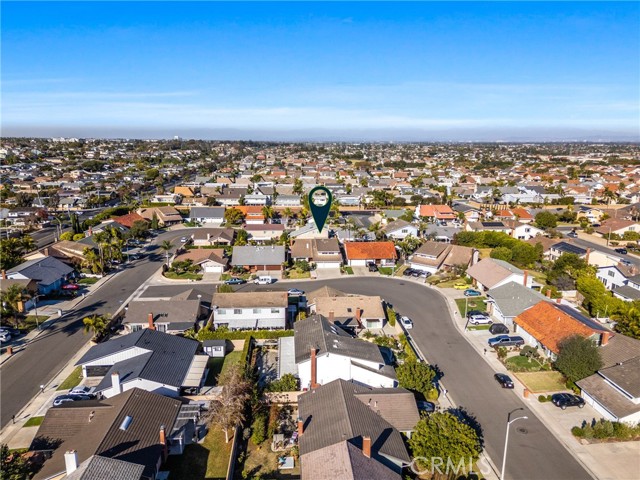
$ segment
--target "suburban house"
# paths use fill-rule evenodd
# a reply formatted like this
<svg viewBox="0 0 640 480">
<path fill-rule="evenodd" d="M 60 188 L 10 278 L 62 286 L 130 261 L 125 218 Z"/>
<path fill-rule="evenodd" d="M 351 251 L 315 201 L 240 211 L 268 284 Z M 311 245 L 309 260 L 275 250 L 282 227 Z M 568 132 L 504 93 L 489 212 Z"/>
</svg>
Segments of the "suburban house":
<svg viewBox="0 0 640 480">
<path fill-rule="evenodd" d="M 630 267 L 623 264 L 616 264 L 618 265 L 600 267 L 596 272 L 596 276 L 604 285 L 609 290 L 613 290 L 627 285 L 628 279 L 634 275 L 637 271 L 634 266 Z"/>
<path fill-rule="evenodd" d="M 559 352 L 559 344 L 566 338 L 573 335 L 578 335 L 592 339 L 598 344 L 605 344 L 611 334 L 611 332 L 592 320 L 587 318 L 571 307 L 542 300 L 535 305 L 529 308 L 514 318 L 514 331 L 524 338 L 526 344 L 540 348 L 544 354 L 554 360 Z"/>
<path fill-rule="evenodd" d="M 609 420 L 637 424 L 640 420 L 640 379 L 638 373 L 640 369 L 640 341 L 620 334 L 615 334 L 609 338 L 607 342 L 601 345 L 600 350 L 603 366 L 594 374 L 577 382 L 581 390 L 581 395 L 588 404 Z"/>
<path fill-rule="evenodd" d="M 467 267 L 474 264 L 478 261 L 478 250 L 473 248 L 445 243 L 441 242 L 427 241 L 416 250 L 408 259 L 409 266 L 414 269 L 434 273 L 440 271 L 449 271 L 456 267 Z"/>
<path fill-rule="evenodd" d="M 231 330 L 276 329 L 285 329 L 288 316 L 290 317 L 294 314 L 289 312 L 289 305 L 287 292 L 251 292 L 219 293 L 215 292 L 212 300 L 213 318 L 213 323 L 216 328 L 224 326 Z"/>
<path fill-rule="evenodd" d="M 383 231 L 387 237 L 396 240 L 402 240 L 409 236 L 418 237 L 419 230 L 416 226 L 402 219 L 399 219 L 394 221 L 387 224 L 383 229 Z"/>
<path fill-rule="evenodd" d="M 197 341 L 147 328 L 130 334 L 118 337 L 90 348 L 76 364 L 82 367 L 83 377 L 103 377 L 94 392 L 108 398 L 129 390 L 137 388 L 167 396 L 176 397 L 182 394 L 185 389 L 199 388 L 203 383 L 208 356 L 196 354 L 200 345 Z"/>
<path fill-rule="evenodd" d="M 235 230 L 230 228 L 198 228 L 191 236 L 194 246 L 198 247 L 203 246 L 226 245 L 232 245 L 235 235 Z"/>
<path fill-rule="evenodd" d="M 349 266 L 365 266 L 369 263 L 374 263 L 377 265 L 394 267 L 397 258 L 397 254 L 394 243 L 389 241 L 383 242 L 344 242 L 346 261 Z"/>
<path fill-rule="evenodd" d="M 357 383 L 375 387 L 384 387 L 393 388 L 398 384 L 394 368 L 386 363 L 378 345 L 354 337 L 340 328 L 335 326 L 322 315 L 313 315 L 306 319 L 294 323 L 294 337 L 295 361 L 302 390 L 329 383 L 337 379 L 352 380 Z"/>
<path fill-rule="evenodd" d="M 604 210 L 590 206 L 584 205 L 580 205 L 577 211 L 577 219 L 585 218 L 591 223 L 598 223 L 604 215 Z"/>
<path fill-rule="evenodd" d="M 301 479 L 306 480 L 324 478 L 382 480 L 402 480 L 402 467 L 411 462 L 401 432 L 410 433 L 420 419 L 412 392 L 402 389 L 386 389 L 369 388 L 342 380 L 337 380 L 314 388 L 299 397 L 299 411 L 298 432 L 301 469 Z"/>
<path fill-rule="evenodd" d="M 587 256 L 591 252 L 586 249 L 565 241 L 561 241 L 556 243 L 551 246 L 548 252 L 548 258 L 552 261 L 556 261 L 561 255 L 566 254 L 574 254 L 588 262 Z"/>
<path fill-rule="evenodd" d="M 42 252 L 44 256 L 49 256 L 54 257 L 61 261 L 71 265 L 80 265 L 85 262 L 84 252 L 86 248 L 92 248 L 83 243 L 67 240 L 61 240 L 43 249 Z"/>
<path fill-rule="evenodd" d="M 207 248 L 197 248 L 195 249 L 191 249 L 175 257 L 174 262 L 191 261 L 193 265 L 199 265 L 203 273 L 221 273 L 226 270 L 229 262 L 229 259 L 224 256 L 224 249 L 220 248 L 213 249 Z"/>
<path fill-rule="evenodd" d="M 169 194 L 155 194 L 152 198 L 152 203 L 166 203 L 177 204 L 181 203 L 182 196 L 178 194 L 167 193 Z"/>
<path fill-rule="evenodd" d="M 134 332 L 148 328 L 171 334 L 181 334 L 190 329 L 194 328 L 198 320 L 206 320 L 210 312 L 201 304 L 201 298 L 205 295 L 196 290 L 192 290 L 165 300 L 159 300 L 137 299 L 130 302 L 126 308 L 123 322 L 126 332 Z"/>
<path fill-rule="evenodd" d="M 33 451 L 45 449 L 50 452 L 42 467 L 33 478 L 37 480 L 54 479 L 125 479 L 129 480 L 144 479 L 156 479 L 160 468 L 169 455 L 182 453 L 186 445 L 192 444 L 198 412 L 189 413 L 189 408 L 181 400 L 152 393 L 139 388 L 133 388 L 107 399 L 72 402 L 48 409 L 31 445 Z M 93 471 L 95 476 L 89 475 Z"/>
<path fill-rule="evenodd" d="M 509 234 L 513 237 L 517 239 L 524 240 L 529 240 L 544 235 L 544 230 L 536 227 L 529 223 L 524 223 L 520 221 L 511 221 L 507 220 L 502 223 L 511 229 L 510 230 Z"/>
<path fill-rule="evenodd" d="M 282 224 L 248 224 L 244 226 L 244 230 L 248 233 L 249 239 L 258 242 L 266 242 L 279 239 L 283 234 L 285 230 Z"/>
<path fill-rule="evenodd" d="M 488 290 L 486 294 L 487 296 L 488 312 L 498 321 L 507 325 L 511 328 L 514 328 L 513 319 L 524 311 L 532 307 L 541 301 L 551 301 L 536 290 L 524 286 L 524 285 L 514 282 L 510 282 Z"/>
<path fill-rule="evenodd" d="M 148 225 L 148 220 L 143 217 L 134 211 L 130 213 L 125 215 L 114 217 L 112 219 L 121 225 L 125 226 L 130 230 L 135 222 L 143 222 Z"/>
<path fill-rule="evenodd" d="M 225 207 L 192 207 L 186 220 L 192 222 L 196 222 L 202 224 L 210 224 L 220 226 L 224 221 L 224 217 Z"/>
<path fill-rule="evenodd" d="M 640 223 L 630 220 L 610 218 L 601 223 L 600 227 L 596 227 L 595 231 L 603 237 L 607 239 L 610 234 L 615 234 L 623 236 L 626 231 L 640 233 Z"/>
<path fill-rule="evenodd" d="M 457 217 L 457 213 L 447 205 L 417 205 L 415 212 L 415 219 L 425 219 L 429 221 L 454 221 Z"/>
<path fill-rule="evenodd" d="M 145 219 L 151 221 L 153 220 L 154 214 L 157 217 L 159 226 L 167 226 L 182 223 L 183 219 L 179 212 L 174 207 L 168 206 L 164 206 L 162 207 L 157 207 L 141 208 L 137 210 L 137 213 Z"/>
<path fill-rule="evenodd" d="M 262 211 L 263 207 L 259 206 L 237 206 L 235 208 L 241 211 L 244 216 L 244 220 L 247 225 L 260 225 L 265 223 L 265 217 Z"/>
<path fill-rule="evenodd" d="M 527 272 L 520 269 L 505 261 L 491 258 L 485 258 L 468 268 L 466 274 L 473 279 L 474 283 L 479 289 L 484 290 L 492 289 L 508 283 L 513 282 L 530 287 L 532 286 L 532 279 Z"/>
<path fill-rule="evenodd" d="M 292 239 L 310 239 L 314 238 L 318 239 L 323 238 L 328 238 L 329 234 L 329 229 L 327 225 L 323 227 L 322 231 L 318 231 L 317 225 L 313 222 L 310 222 L 299 228 L 289 233 L 289 237 Z"/>
<path fill-rule="evenodd" d="M 631 301 L 640 300 L 640 273 L 635 275 L 627 278 L 626 285 L 619 287 L 613 289 L 613 295 L 625 301 Z"/>
<path fill-rule="evenodd" d="M 342 264 L 342 256 L 338 241 L 335 237 L 333 238 L 303 239 L 299 238 L 293 241 L 291 247 L 291 257 L 293 261 L 301 260 L 305 260 L 316 265 L 317 269 L 332 268 L 339 268 Z"/>
<path fill-rule="evenodd" d="M 381 297 L 347 294 L 326 286 L 306 294 L 307 303 L 310 313 L 322 315 L 332 323 L 346 330 L 350 333 L 356 333 L 365 328 L 383 328 L 385 321 L 385 311 Z"/>
<path fill-rule="evenodd" d="M 34 304 L 33 298 L 37 293 L 37 281 L 30 279 L 6 279 L 6 272 L 2 272 L 2 277 L 0 280 L 0 294 L 4 294 L 9 289 L 13 286 L 18 286 L 23 294 L 23 298 L 18 302 L 17 307 L 18 312 L 22 313 L 32 308 Z"/>
<path fill-rule="evenodd" d="M 37 282 L 38 293 L 45 295 L 59 291 L 64 284 L 74 271 L 74 269 L 65 263 L 51 256 L 46 256 L 24 262 L 6 271 L 6 279 L 12 279 L 33 280 Z"/>
<path fill-rule="evenodd" d="M 274 274 L 282 271 L 286 257 L 285 246 L 273 245 L 271 246 L 234 246 L 232 256 L 231 265 L 235 267 L 241 267 L 254 273 L 261 272 L 268 274 Z"/>
</svg>

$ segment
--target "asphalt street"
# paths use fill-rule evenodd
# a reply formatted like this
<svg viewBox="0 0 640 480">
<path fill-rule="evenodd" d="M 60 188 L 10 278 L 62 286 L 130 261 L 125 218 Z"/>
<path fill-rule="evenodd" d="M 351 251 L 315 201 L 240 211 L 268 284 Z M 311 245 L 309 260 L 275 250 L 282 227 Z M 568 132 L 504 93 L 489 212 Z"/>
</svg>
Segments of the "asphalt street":
<svg viewBox="0 0 640 480">
<path fill-rule="evenodd" d="M 438 292 L 413 282 L 372 277 L 354 277 L 323 281 L 275 284 L 270 286 L 259 286 L 248 284 L 236 287 L 236 291 L 273 290 L 285 290 L 294 286 L 307 291 L 328 285 L 346 292 L 368 295 L 379 295 L 394 306 L 398 312 L 413 319 L 414 327 L 410 332 L 421 351 L 430 363 L 437 366 L 444 374 L 442 381 L 448 390 L 448 396 L 469 415 L 481 424 L 485 450 L 500 469 L 503 452 L 507 417 L 510 412 L 515 411 L 512 417 L 528 415 L 528 420 L 519 420 L 511 425 L 506 475 L 506 479 L 547 480 L 583 480 L 591 477 L 518 396 L 513 391 L 501 389 L 493 378 L 494 371 L 470 345 L 451 321 L 446 302 Z M 154 286 L 145 296 L 161 297 L 175 295 L 192 286 Z M 199 289 L 213 293 L 213 285 L 203 286 Z"/>
<path fill-rule="evenodd" d="M 76 309 L 50 325 L 44 332 L 9 359 L 0 368 L 1 379 L 0 388 L 0 424 L 4 427 L 36 394 L 39 390 L 39 386 L 47 384 L 66 364 L 81 347 L 90 340 L 91 336 L 84 333 L 82 319 L 90 315 L 114 314 L 132 293 L 157 271 L 164 259 L 163 252 L 156 248 L 143 259 L 134 262 L 80 303 Z M 185 230 L 162 233 L 155 241 L 172 240 L 184 235 Z"/>
</svg>

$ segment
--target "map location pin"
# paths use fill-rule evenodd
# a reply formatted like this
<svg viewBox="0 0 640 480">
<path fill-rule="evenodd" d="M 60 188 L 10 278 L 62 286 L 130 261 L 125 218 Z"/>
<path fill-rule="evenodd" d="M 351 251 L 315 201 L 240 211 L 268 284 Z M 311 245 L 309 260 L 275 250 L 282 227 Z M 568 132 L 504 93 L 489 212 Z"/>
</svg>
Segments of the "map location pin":
<svg viewBox="0 0 640 480">
<path fill-rule="evenodd" d="M 310 191 L 308 195 L 309 207 L 314 220 L 319 232 L 321 232 L 328 217 L 331 208 L 332 200 L 332 194 L 330 190 L 323 186 L 317 186 Z"/>
</svg>

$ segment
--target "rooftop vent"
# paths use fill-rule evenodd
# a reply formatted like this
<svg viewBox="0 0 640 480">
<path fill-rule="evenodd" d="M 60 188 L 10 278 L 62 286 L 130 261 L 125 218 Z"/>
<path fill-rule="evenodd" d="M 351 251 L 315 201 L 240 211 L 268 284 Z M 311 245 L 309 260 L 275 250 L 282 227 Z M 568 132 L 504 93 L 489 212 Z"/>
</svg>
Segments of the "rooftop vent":
<svg viewBox="0 0 640 480">
<path fill-rule="evenodd" d="M 124 419 L 119 428 L 121 429 L 119 430 L 127 431 L 133 419 L 131 416 L 127 415 Z"/>
</svg>

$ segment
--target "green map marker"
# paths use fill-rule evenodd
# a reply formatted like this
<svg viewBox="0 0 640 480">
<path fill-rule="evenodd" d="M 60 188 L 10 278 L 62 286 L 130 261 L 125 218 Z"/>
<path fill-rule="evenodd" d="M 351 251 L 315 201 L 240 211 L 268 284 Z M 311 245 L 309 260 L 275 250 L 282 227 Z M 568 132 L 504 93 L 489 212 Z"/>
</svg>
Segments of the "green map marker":
<svg viewBox="0 0 640 480">
<path fill-rule="evenodd" d="M 310 191 L 308 195 L 309 207 L 314 220 L 319 232 L 321 232 L 327 219 L 331 208 L 332 200 L 332 194 L 330 190 L 323 186 L 317 186 Z"/>
</svg>

